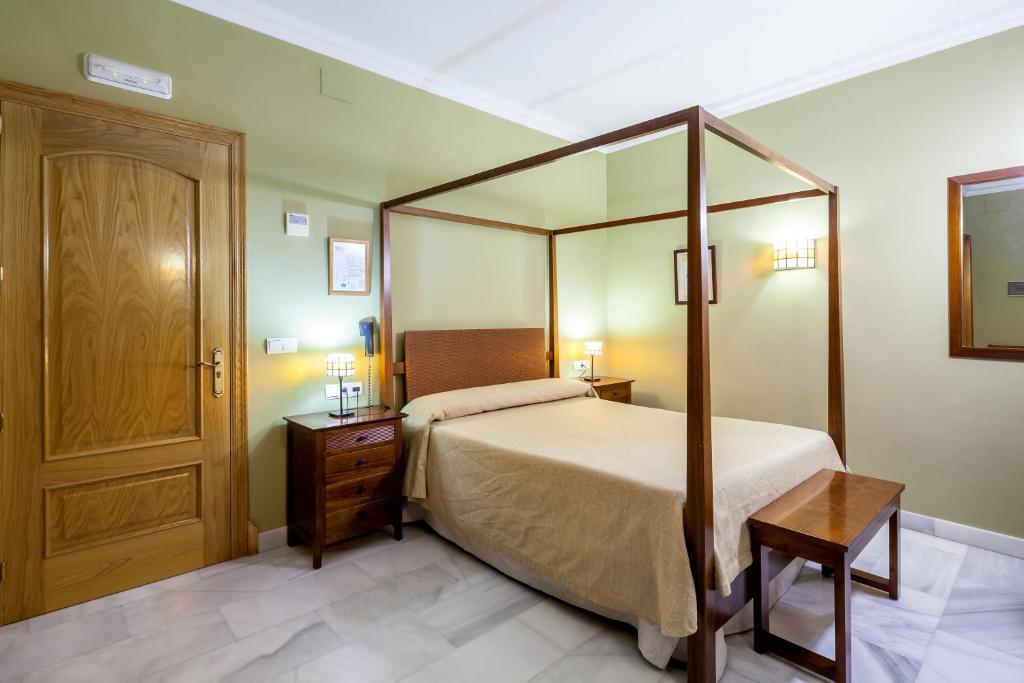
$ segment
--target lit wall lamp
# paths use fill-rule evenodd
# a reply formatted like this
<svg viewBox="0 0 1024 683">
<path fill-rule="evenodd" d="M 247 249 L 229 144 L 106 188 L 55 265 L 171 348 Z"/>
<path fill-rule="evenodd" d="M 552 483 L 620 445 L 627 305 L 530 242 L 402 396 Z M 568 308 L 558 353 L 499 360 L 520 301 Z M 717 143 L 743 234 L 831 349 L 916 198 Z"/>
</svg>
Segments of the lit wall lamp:
<svg viewBox="0 0 1024 683">
<path fill-rule="evenodd" d="M 353 354 L 347 353 L 333 353 L 327 355 L 326 364 L 326 372 L 328 376 L 338 377 L 339 385 L 339 412 L 329 412 L 330 416 L 338 418 L 343 417 L 351 417 L 355 413 L 347 411 L 345 398 L 347 394 L 344 385 L 344 379 L 354 374 L 355 370 L 355 358 Z"/>
<path fill-rule="evenodd" d="M 815 268 L 815 240 L 811 238 L 800 238 L 776 241 L 773 245 L 773 270 L 778 271 L 782 270 Z"/>
<path fill-rule="evenodd" d="M 595 381 L 594 368 L 594 358 L 603 354 L 603 343 L 600 341 L 584 341 L 584 354 L 590 357 L 590 378 L 584 378 L 584 380 L 592 383 Z"/>
</svg>

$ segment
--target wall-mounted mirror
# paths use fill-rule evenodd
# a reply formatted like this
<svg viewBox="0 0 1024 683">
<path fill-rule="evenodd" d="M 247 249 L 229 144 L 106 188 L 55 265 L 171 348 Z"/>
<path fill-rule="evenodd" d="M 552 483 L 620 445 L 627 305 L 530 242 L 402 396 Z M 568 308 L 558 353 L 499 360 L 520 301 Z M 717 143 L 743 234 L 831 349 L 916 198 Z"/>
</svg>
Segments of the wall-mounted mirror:
<svg viewBox="0 0 1024 683">
<path fill-rule="evenodd" d="M 949 295 L 950 356 L 1024 361 L 1024 166 L 948 178 Z"/>
</svg>

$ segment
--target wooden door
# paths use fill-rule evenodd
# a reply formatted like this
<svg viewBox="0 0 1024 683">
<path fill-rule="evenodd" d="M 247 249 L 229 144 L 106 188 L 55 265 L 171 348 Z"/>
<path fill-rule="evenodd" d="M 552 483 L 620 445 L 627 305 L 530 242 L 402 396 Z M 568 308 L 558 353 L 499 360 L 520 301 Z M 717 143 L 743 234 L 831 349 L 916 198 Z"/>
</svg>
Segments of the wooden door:
<svg viewBox="0 0 1024 683">
<path fill-rule="evenodd" d="M 0 213 L 4 275 L 2 298 L 2 479 L 0 485 L 3 534 L 0 550 L 5 569 L 3 624 L 231 558 L 231 336 L 231 158 L 229 146 L 120 122 L 8 100 L 0 101 Z M 218 347 L 221 366 L 208 367 Z"/>
</svg>

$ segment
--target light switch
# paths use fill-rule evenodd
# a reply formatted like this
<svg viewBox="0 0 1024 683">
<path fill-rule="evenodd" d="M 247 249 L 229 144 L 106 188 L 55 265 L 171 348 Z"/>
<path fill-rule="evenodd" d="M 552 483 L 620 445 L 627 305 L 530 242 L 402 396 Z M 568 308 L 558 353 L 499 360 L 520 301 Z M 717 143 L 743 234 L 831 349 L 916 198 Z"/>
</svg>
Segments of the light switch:
<svg viewBox="0 0 1024 683">
<path fill-rule="evenodd" d="M 325 398 L 329 400 L 336 400 L 340 398 L 340 390 L 341 388 L 338 383 L 325 384 Z"/>
<path fill-rule="evenodd" d="M 297 351 L 297 338 L 292 337 L 290 338 L 266 338 L 265 342 L 266 354 L 293 353 Z"/>
</svg>

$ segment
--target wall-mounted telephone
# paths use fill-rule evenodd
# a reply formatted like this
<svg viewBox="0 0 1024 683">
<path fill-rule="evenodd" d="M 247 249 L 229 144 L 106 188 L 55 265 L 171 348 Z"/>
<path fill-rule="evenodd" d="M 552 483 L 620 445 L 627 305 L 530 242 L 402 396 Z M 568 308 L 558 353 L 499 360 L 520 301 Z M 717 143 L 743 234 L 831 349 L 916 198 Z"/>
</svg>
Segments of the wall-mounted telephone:
<svg viewBox="0 0 1024 683">
<path fill-rule="evenodd" d="M 374 338 L 375 330 L 375 320 L 372 318 L 368 318 L 359 322 L 359 335 L 364 337 L 365 355 L 372 358 L 375 354 Z"/>
</svg>

